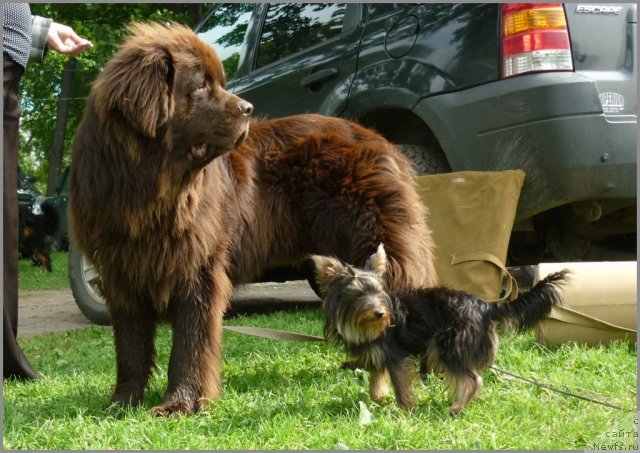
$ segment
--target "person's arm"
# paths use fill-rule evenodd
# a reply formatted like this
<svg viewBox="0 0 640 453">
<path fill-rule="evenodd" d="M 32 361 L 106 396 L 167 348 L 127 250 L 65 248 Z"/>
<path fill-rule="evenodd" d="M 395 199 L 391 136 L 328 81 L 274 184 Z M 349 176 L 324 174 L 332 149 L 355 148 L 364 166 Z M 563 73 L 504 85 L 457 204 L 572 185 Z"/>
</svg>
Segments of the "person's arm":
<svg viewBox="0 0 640 453">
<path fill-rule="evenodd" d="M 29 61 L 33 61 L 38 62 L 42 61 L 47 52 L 47 39 L 51 25 L 54 21 L 52 19 L 39 16 L 33 16 L 31 49 L 29 56 Z"/>
<path fill-rule="evenodd" d="M 71 27 L 55 22 L 51 19 L 38 16 L 33 16 L 32 37 L 32 43 L 31 52 L 29 58 L 30 61 L 42 61 L 49 47 L 61 54 L 71 56 L 75 56 L 93 45 L 89 41 L 79 37 Z"/>
</svg>

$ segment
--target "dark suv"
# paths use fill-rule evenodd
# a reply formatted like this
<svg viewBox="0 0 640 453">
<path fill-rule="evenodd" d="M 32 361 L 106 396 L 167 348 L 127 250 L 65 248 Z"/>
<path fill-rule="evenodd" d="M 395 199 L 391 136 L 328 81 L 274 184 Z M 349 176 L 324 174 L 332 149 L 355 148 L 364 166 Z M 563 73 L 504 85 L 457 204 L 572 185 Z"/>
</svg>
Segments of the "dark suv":
<svg viewBox="0 0 640 453">
<path fill-rule="evenodd" d="M 633 4 L 356 4 L 216 4 L 196 28 L 201 38 L 212 44 L 223 60 L 230 90 L 255 104 L 257 116 L 283 116 L 306 111 L 354 119 L 377 130 L 400 146 L 414 159 L 421 173 L 449 171 L 523 169 L 527 176 L 519 204 L 510 255 L 512 262 L 524 261 L 635 258 L 636 216 L 636 44 L 637 6 Z M 593 243 L 598 243 L 599 256 L 593 253 Z"/>
<path fill-rule="evenodd" d="M 22 172 L 21 168 L 18 168 L 18 183 L 17 194 L 19 210 L 19 216 L 21 217 L 27 215 L 27 213 L 39 214 L 40 206 L 44 199 L 40 191 L 35 186 L 36 179 L 34 176 L 28 175 Z"/>
<path fill-rule="evenodd" d="M 195 30 L 215 48 L 223 61 L 230 90 L 255 104 L 257 116 L 283 116 L 306 111 L 354 119 L 378 130 L 412 158 L 421 173 L 469 170 L 525 169 L 527 175 L 510 250 L 511 262 L 537 263 L 542 259 L 635 259 L 636 215 L 636 4 L 368 4 L 236 3 L 215 5 Z M 109 322 L 96 270 L 70 243 L 69 274 L 76 302 L 89 319 L 102 325 Z M 290 278 L 291 269 L 273 267 L 264 280 Z M 596 255 L 592 243 L 607 246 Z"/>
</svg>

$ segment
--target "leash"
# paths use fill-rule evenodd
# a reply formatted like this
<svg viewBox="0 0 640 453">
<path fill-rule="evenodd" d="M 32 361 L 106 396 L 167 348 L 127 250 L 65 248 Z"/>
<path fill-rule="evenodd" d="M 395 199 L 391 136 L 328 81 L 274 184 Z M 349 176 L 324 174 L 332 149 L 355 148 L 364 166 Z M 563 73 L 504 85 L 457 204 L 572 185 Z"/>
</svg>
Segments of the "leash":
<svg viewBox="0 0 640 453">
<path fill-rule="evenodd" d="M 526 378 L 504 370 L 499 369 L 493 366 L 489 367 L 499 373 L 501 373 L 534 385 L 541 388 L 547 389 L 560 394 L 597 404 L 607 407 L 625 412 L 636 412 L 636 410 L 614 405 L 606 402 L 577 394 L 548 385 L 532 379 Z"/>
<path fill-rule="evenodd" d="M 327 340 L 323 337 L 315 336 L 280 330 L 267 328 L 234 326 L 223 326 L 223 329 L 233 332 L 251 336 L 273 339 L 300 342 L 323 342 Z M 571 397 L 625 412 L 636 412 L 635 409 L 631 409 L 618 406 L 599 400 L 577 394 L 548 385 L 535 380 L 523 377 L 505 370 L 499 369 L 490 365 L 491 369 L 499 373 L 507 375 L 538 387 L 546 389 L 566 396 Z"/>
<path fill-rule="evenodd" d="M 288 331 L 279 330 L 266 328 L 254 327 L 230 326 L 223 326 L 223 329 L 233 332 L 251 336 L 289 341 L 304 342 L 322 342 L 326 341 L 324 337 L 314 336 L 296 333 Z"/>
</svg>

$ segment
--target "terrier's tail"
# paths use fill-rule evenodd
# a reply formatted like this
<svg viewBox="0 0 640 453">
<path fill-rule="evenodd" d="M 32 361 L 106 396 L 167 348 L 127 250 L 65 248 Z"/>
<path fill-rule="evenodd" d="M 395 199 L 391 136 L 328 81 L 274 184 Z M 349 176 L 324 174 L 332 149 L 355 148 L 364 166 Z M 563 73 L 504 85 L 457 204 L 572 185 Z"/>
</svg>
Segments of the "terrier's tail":
<svg viewBox="0 0 640 453">
<path fill-rule="evenodd" d="M 565 269 L 559 272 L 553 273 L 549 275 L 535 285 L 529 292 L 525 293 L 516 299 L 508 303 L 490 304 L 490 316 L 492 320 L 501 323 L 508 323 L 518 330 L 523 331 L 532 327 L 550 313 L 553 306 L 561 304 L 561 299 L 559 287 L 566 283 L 569 271 Z"/>
</svg>

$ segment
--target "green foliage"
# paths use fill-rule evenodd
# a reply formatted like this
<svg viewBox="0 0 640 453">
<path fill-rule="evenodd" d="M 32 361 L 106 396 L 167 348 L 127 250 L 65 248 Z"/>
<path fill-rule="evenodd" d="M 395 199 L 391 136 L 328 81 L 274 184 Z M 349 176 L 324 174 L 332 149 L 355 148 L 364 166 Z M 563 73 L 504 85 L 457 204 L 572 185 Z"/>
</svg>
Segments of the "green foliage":
<svg viewBox="0 0 640 453">
<path fill-rule="evenodd" d="M 75 130 L 82 116 L 91 83 L 122 41 L 128 24 L 135 21 L 172 21 L 194 26 L 210 4 L 164 4 L 142 3 L 137 4 L 117 3 L 70 3 L 56 4 L 31 4 L 32 14 L 52 18 L 58 22 L 72 27 L 80 37 L 89 39 L 93 44 L 93 48 L 78 56 L 70 99 L 62 168 L 69 163 L 71 146 Z M 50 50 L 42 63 L 30 63 L 22 79 L 21 88 L 22 119 L 21 126 L 20 163 L 25 173 L 36 176 L 39 182 L 38 187 L 45 192 L 50 157 L 57 114 L 61 80 L 67 58 Z"/>
<path fill-rule="evenodd" d="M 484 374 L 485 385 L 477 399 L 455 418 L 446 413 L 450 402 L 439 379 L 432 376 L 427 386 L 419 382 L 414 385 L 420 403 L 413 414 L 404 413 L 394 404 L 378 405 L 368 397 L 368 373 L 339 369 L 344 353 L 330 344 L 283 342 L 240 335 L 232 332 L 224 332 L 223 397 L 191 417 L 156 419 L 147 411 L 161 401 L 165 389 L 171 339 L 170 329 L 162 327 L 156 342 L 158 363 L 141 409 L 105 410 L 114 383 L 115 363 L 111 329 L 91 327 L 62 334 L 21 339 L 26 355 L 43 376 L 39 381 L 26 383 L 4 381 L 4 449 L 124 449 L 199 449 L 455 449 L 591 449 L 605 441 L 612 445 L 610 433 L 632 433 L 637 416 L 566 396 L 488 371 Z M 636 352 L 623 343 L 599 348 L 587 348 L 569 344 L 551 350 L 535 344 L 533 332 L 526 335 L 503 334 L 496 367 L 545 382 L 554 386 L 636 409 Z M 321 335 L 323 318 L 318 310 L 301 311 L 243 317 L 229 320 L 227 324 L 267 327 Z M 637 438 L 620 439 L 637 445 Z"/>
</svg>

